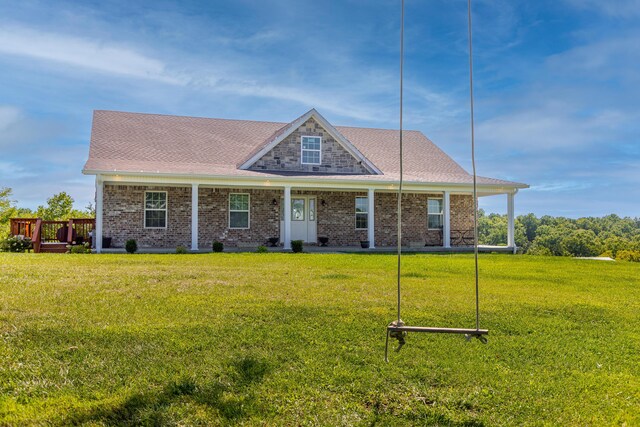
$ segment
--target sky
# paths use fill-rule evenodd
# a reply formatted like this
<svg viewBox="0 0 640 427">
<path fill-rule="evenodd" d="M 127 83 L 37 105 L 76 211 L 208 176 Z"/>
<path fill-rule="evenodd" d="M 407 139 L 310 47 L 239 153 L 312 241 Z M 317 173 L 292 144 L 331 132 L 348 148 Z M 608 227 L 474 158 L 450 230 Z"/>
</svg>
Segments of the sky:
<svg viewBox="0 0 640 427">
<path fill-rule="evenodd" d="M 94 178 L 80 173 L 88 154 L 92 111 L 98 109 L 208 117 L 288 122 L 314 107 L 334 125 L 398 128 L 400 0 L 375 0 L 95 1 L 0 1 L 0 187 L 11 187 L 19 206 L 34 208 L 59 191 L 69 192 L 80 209 L 94 200 Z M 527 183 L 532 187 L 519 192 L 515 200 L 515 213 L 574 217 L 607 215 L 640 216 L 640 28 L 640 0 L 541 0 L 537 1 L 473 0 L 476 161 L 479 175 Z M 420 130 L 466 169 L 471 172 L 467 16 L 466 0 L 406 0 L 405 37 L 404 128 Z M 481 198 L 480 206 L 490 212 L 506 213 L 506 196 Z"/>
</svg>

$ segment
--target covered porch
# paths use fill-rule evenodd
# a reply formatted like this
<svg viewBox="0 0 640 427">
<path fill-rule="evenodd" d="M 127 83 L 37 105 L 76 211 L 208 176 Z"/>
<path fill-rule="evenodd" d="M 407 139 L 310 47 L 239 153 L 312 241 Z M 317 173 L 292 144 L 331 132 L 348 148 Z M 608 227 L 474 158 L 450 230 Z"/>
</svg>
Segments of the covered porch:
<svg viewBox="0 0 640 427">
<path fill-rule="evenodd" d="M 226 250 L 248 250 L 263 246 L 275 245 L 274 249 L 291 250 L 291 240 L 302 240 L 309 251 L 329 251 L 360 250 L 372 252 L 394 250 L 397 246 L 396 186 L 387 182 L 382 185 L 367 185 L 319 180 L 315 182 L 294 182 L 285 178 L 279 183 L 272 179 L 256 182 L 209 180 L 175 180 L 168 184 L 166 179 L 146 177 L 98 176 L 96 182 L 96 250 L 101 253 L 103 236 L 110 238 L 117 220 L 114 205 L 121 212 L 135 212 L 137 226 L 128 228 L 129 238 L 140 239 L 144 233 L 153 233 L 155 240 L 139 245 L 142 250 L 175 250 L 175 246 L 188 246 L 193 252 L 210 250 L 212 241 L 223 241 Z M 442 188 L 442 186 L 409 186 L 403 196 L 403 248 L 415 252 L 466 251 L 473 246 L 473 207 L 471 194 L 464 188 Z M 156 190 L 167 193 L 166 224 L 164 228 L 146 230 L 144 226 L 144 194 Z M 505 194 L 507 198 L 508 228 L 508 241 L 506 246 L 487 248 L 482 250 L 515 252 L 514 231 L 514 196 L 517 191 L 500 188 L 484 188 L 481 195 Z M 125 186 L 136 187 L 136 201 L 124 206 L 117 189 Z M 236 197 L 231 195 L 247 195 L 241 198 L 246 205 L 237 210 L 230 208 Z M 239 227 L 233 227 L 231 221 L 242 217 L 245 222 Z M 173 240 L 156 238 L 161 235 L 178 236 Z M 105 228 L 105 215 L 110 218 Z M 152 245 L 157 240 L 161 245 Z M 108 195 L 105 201 L 105 187 Z"/>
</svg>

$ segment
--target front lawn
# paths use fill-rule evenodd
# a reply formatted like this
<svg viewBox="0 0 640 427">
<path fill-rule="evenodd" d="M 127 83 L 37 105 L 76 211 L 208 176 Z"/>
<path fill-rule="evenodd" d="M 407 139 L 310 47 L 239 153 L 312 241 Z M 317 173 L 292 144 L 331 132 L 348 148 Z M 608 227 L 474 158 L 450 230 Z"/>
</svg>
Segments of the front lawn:
<svg viewBox="0 0 640 427">
<path fill-rule="evenodd" d="M 385 326 L 395 317 L 395 256 L 388 255 L 254 254 L 221 254 L 191 255 L 112 255 L 0 254 L 0 425 L 41 424 L 133 425 L 142 424 L 197 425 L 546 425 L 640 425 L 640 264 L 507 255 L 481 255 L 481 326 L 490 329 L 488 345 L 454 336 L 411 334 L 401 353 L 391 353 L 389 365 L 383 361 Z M 469 255 L 409 255 L 404 257 L 403 319 L 411 325 L 474 327 L 473 257 Z"/>
</svg>

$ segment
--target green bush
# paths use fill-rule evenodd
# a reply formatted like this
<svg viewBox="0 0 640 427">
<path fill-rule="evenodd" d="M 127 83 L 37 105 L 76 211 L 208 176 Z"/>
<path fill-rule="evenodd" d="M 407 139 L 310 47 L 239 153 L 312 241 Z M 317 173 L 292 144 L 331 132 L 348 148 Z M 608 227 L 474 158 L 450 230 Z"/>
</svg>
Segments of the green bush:
<svg viewBox="0 0 640 427">
<path fill-rule="evenodd" d="M 616 260 L 635 262 L 640 262 L 640 251 L 624 250 L 619 250 L 616 255 Z"/>
<path fill-rule="evenodd" d="M 526 253 L 528 255 L 549 256 L 553 256 L 554 254 L 549 248 L 539 244 L 535 243 L 529 247 L 529 248 Z"/>
<path fill-rule="evenodd" d="M 218 241 L 214 241 L 212 247 L 213 252 L 222 252 L 224 248 L 224 247 L 223 243 Z"/>
<path fill-rule="evenodd" d="M 130 239 L 126 241 L 125 246 L 126 251 L 131 254 L 135 253 L 138 249 L 137 243 L 135 239 Z"/>
<path fill-rule="evenodd" d="M 256 253 L 267 253 L 268 251 L 267 247 L 263 245 L 257 246 Z"/>
<path fill-rule="evenodd" d="M 88 243 L 83 243 L 85 244 L 75 245 L 67 245 L 67 253 L 76 254 L 86 254 L 91 253 L 91 248 Z"/>
<path fill-rule="evenodd" d="M 176 254 L 187 254 L 188 252 L 187 248 L 183 246 L 178 246 L 176 249 Z"/>
<path fill-rule="evenodd" d="M 0 242 L 0 251 L 9 252 L 24 252 L 31 248 L 32 243 L 29 238 L 25 238 L 11 237 L 11 236 L 1 241 Z"/>
<path fill-rule="evenodd" d="M 607 250 L 605 251 L 598 256 L 601 257 L 615 258 L 611 250 Z"/>
<path fill-rule="evenodd" d="M 303 252 L 303 241 L 301 240 L 292 240 L 291 243 L 292 251 L 295 253 L 299 253 Z"/>
</svg>

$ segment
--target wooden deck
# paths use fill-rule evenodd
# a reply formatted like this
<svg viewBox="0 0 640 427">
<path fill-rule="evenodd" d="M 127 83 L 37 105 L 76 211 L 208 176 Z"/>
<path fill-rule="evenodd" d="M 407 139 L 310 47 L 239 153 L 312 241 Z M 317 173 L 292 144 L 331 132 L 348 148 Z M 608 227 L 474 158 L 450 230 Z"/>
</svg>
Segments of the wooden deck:
<svg viewBox="0 0 640 427">
<path fill-rule="evenodd" d="M 12 236 L 19 236 L 23 238 L 31 239 L 33 251 L 37 253 L 42 252 L 52 252 L 63 253 L 67 251 L 66 245 L 83 244 L 88 241 L 91 245 L 91 234 L 95 227 L 95 218 L 84 218 L 70 219 L 66 221 L 46 221 L 39 218 L 12 218 L 10 221 L 10 231 Z"/>
</svg>

